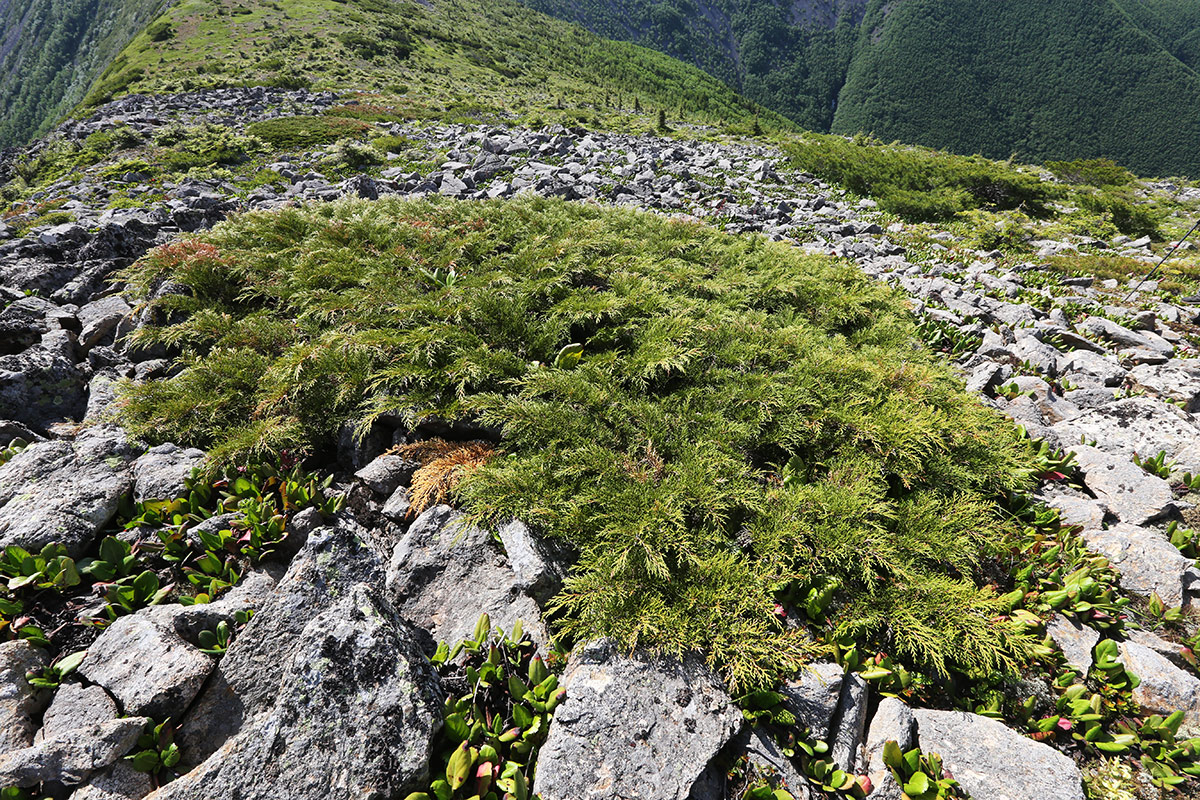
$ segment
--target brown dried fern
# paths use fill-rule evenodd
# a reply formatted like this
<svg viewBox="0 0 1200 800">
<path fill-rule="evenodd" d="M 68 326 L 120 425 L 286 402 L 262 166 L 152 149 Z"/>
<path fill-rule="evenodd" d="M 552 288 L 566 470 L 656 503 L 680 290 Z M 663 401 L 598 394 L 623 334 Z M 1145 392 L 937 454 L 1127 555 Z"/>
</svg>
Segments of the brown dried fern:
<svg viewBox="0 0 1200 800">
<path fill-rule="evenodd" d="M 464 475 L 482 466 L 491 456 L 494 451 L 494 445 L 483 441 L 453 442 L 435 438 L 392 447 L 388 452 L 420 462 L 421 467 L 414 472 L 410 488 L 410 507 L 408 513 L 410 517 L 415 516 L 431 506 L 446 502 Z"/>
</svg>

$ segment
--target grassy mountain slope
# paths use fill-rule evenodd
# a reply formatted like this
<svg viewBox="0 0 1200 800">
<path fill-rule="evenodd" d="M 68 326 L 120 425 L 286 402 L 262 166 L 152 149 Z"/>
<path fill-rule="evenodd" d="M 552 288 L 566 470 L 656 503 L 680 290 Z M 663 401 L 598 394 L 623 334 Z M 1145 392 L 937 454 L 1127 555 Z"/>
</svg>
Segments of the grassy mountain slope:
<svg viewBox="0 0 1200 800">
<path fill-rule="evenodd" d="M 1163 49 L 1154 38 L 1140 31 L 1115 3 L 1048 4 L 1039 0 L 1014 0 L 979 14 L 977 0 L 913 0 L 900 4 L 873 0 L 864 21 L 859 43 L 833 125 L 834 132 L 872 131 L 883 138 L 918 142 L 953 150 L 1003 157 L 1013 152 L 1040 159 L 1112 156 L 1144 173 L 1200 172 L 1200 119 L 1180 111 L 1200 106 L 1200 80 L 1192 70 Z"/>
<path fill-rule="evenodd" d="M 413 116 L 499 114 L 545 120 L 595 117 L 618 107 L 648 106 L 668 109 L 672 116 L 731 122 L 752 118 L 756 109 L 719 81 L 693 67 L 635 45 L 606 41 L 573 25 L 546 17 L 512 1 L 436 0 L 427 3 L 374 0 L 290 0 L 246 6 L 235 0 L 186 0 L 172 8 L 115 60 L 84 102 L 90 106 L 129 92 L 168 92 L 215 86 L 259 84 L 368 92 L 381 95 Z M 764 119 L 786 127 L 786 121 L 766 112 Z"/>
<path fill-rule="evenodd" d="M 167 4 L 167 0 L 3 0 L 0 4 L 0 146 L 18 144 L 46 132 L 55 121 L 81 99 L 89 86 L 117 53 Z"/>
</svg>

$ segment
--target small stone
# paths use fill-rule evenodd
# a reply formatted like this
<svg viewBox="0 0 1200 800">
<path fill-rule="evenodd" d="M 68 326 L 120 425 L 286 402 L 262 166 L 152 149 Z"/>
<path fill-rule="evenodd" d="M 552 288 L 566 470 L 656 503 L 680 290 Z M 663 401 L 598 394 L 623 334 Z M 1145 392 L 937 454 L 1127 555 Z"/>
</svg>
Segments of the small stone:
<svg viewBox="0 0 1200 800">
<path fill-rule="evenodd" d="M 413 460 L 404 458 L 398 455 L 382 455 L 372 461 L 366 466 L 356 472 L 355 476 L 377 494 L 386 496 L 390 495 L 402 484 L 407 484 L 419 464 Z"/>
<path fill-rule="evenodd" d="M 1062 614 L 1056 613 L 1046 627 L 1048 634 L 1062 651 L 1068 664 L 1080 670 L 1084 675 L 1088 673 L 1093 662 L 1093 649 L 1100 639 L 1100 635 L 1095 629 L 1083 625 L 1076 620 L 1069 619 Z"/>
</svg>

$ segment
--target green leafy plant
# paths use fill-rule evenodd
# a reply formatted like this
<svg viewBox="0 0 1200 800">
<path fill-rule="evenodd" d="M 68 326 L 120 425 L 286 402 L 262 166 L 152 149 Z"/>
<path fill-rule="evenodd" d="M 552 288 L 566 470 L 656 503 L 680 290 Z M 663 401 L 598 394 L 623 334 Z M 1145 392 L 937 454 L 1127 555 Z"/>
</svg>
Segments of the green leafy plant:
<svg viewBox="0 0 1200 800">
<path fill-rule="evenodd" d="M 14 456 L 21 452 L 28 447 L 29 443 L 20 437 L 12 439 L 6 447 L 0 449 L 0 465 L 7 463 Z"/>
<path fill-rule="evenodd" d="M 30 587 L 40 589 L 65 589 L 81 583 L 81 575 L 73 559 L 68 556 L 66 548 L 59 543 L 46 544 L 36 556 L 18 545 L 7 546 L 0 555 L 0 574 L 8 576 L 7 591 L 11 593 Z"/>
<path fill-rule="evenodd" d="M 491 798 L 495 800 L 527 800 L 532 797 L 533 766 L 539 746 L 544 742 L 552 714 L 565 695 L 555 674 L 548 668 L 518 621 L 510 635 L 492 628 L 487 614 L 480 618 L 473 637 L 450 647 L 442 641 L 432 660 L 442 676 L 443 685 L 452 689 L 445 706 L 445 721 L 439 753 L 434 758 L 430 790 L 410 794 L 406 800 L 450 800 L 454 798 Z"/>
<path fill-rule="evenodd" d="M 1148 458 L 1142 458 L 1135 452 L 1132 458 L 1134 464 L 1140 467 L 1148 473 L 1155 476 L 1165 479 L 1169 478 L 1173 470 L 1174 464 L 1166 461 L 1166 451 L 1160 451 L 1156 456 Z"/>
<path fill-rule="evenodd" d="M 235 612 L 232 626 L 225 619 L 218 623 L 215 629 L 201 631 L 198 636 L 198 642 L 202 651 L 208 654 L 219 656 L 224 654 L 234 637 L 236 631 L 244 627 L 253 616 L 254 610 L 245 609 Z"/>
<path fill-rule="evenodd" d="M 156 785 L 160 786 L 175 776 L 174 770 L 183 755 L 174 740 L 175 728 L 168 719 L 156 724 L 152 722 L 148 723 L 145 731 L 139 738 L 134 752 L 124 757 L 136 771 L 150 774 Z"/>
<path fill-rule="evenodd" d="M 58 659 L 52 664 L 44 668 L 39 672 L 31 672 L 27 674 L 26 678 L 30 685 L 38 689 L 55 689 L 71 674 L 77 669 L 87 655 L 87 651 L 83 650 L 69 654 Z"/>
<path fill-rule="evenodd" d="M 98 557 L 86 559 L 80 562 L 80 572 L 104 583 L 112 582 L 131 577 L 140 564 L 132 551 L 132 545 L 109 535 L 101 541 Z"/>
<path fill-rule="evenodd" d="M 903 753 L 896 741 L 890 740 L 885 743 L 882 755 L 885 764 L 908 800 L 936 800 L 940 798 L 967 798 L 966 794 L 952 777 L 946 772 L 938 755 L 923 753 L 918 747 Z"/>
</svg>

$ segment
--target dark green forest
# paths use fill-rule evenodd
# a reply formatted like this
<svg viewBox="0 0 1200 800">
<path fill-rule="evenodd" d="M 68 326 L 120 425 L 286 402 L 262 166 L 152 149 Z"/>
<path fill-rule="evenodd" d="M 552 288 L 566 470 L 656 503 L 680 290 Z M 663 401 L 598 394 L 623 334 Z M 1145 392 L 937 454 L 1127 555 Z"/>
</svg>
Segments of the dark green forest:
<svg viewBox="0 0 1200 800">
<path fill-rule="evenodd" d="M 871 0 L 831 130 L 844 134 L 868 130 L 885 140 L 899 140 L 1002 159 L 1014 153 L 1024 160 L 1111 157 L 1143 174 L 1200 173 L 1200 80 L 1194 70 L 1167 52 L 1157 37 L 1143 32 L 1115 1 L 1081 3 L 1016 0 L 988 5 L 989 13 L 979 13 L 979 0 L 909 0 L 901 5 Z M 1142 4 L 1147 18 L 1158 4 Z"/>
<path fill-rule="evenodd" d="M 166 0 L 11 0 L 0 8 L 0 146 L 18 144 L 46 132 L 61 116 L 80 100 L 94 79 L 126 44 L 166 5 Z"/>
<path fill-rule="evenodd" d="M 1145 174 L 1200 175 L 1200 0 L 1010 0 L 1000 3 L 972 0 L 794 0 L 788 4 L 765 0 L 524 0 L 540 10 L 575 21 L 606 36 L 636 41 L 696 64 L 758 102 L 815 131 L 867 134 L 1000 159 L 1014 154 L 1027 161 L 1108 156 Z"/>
</svg>

